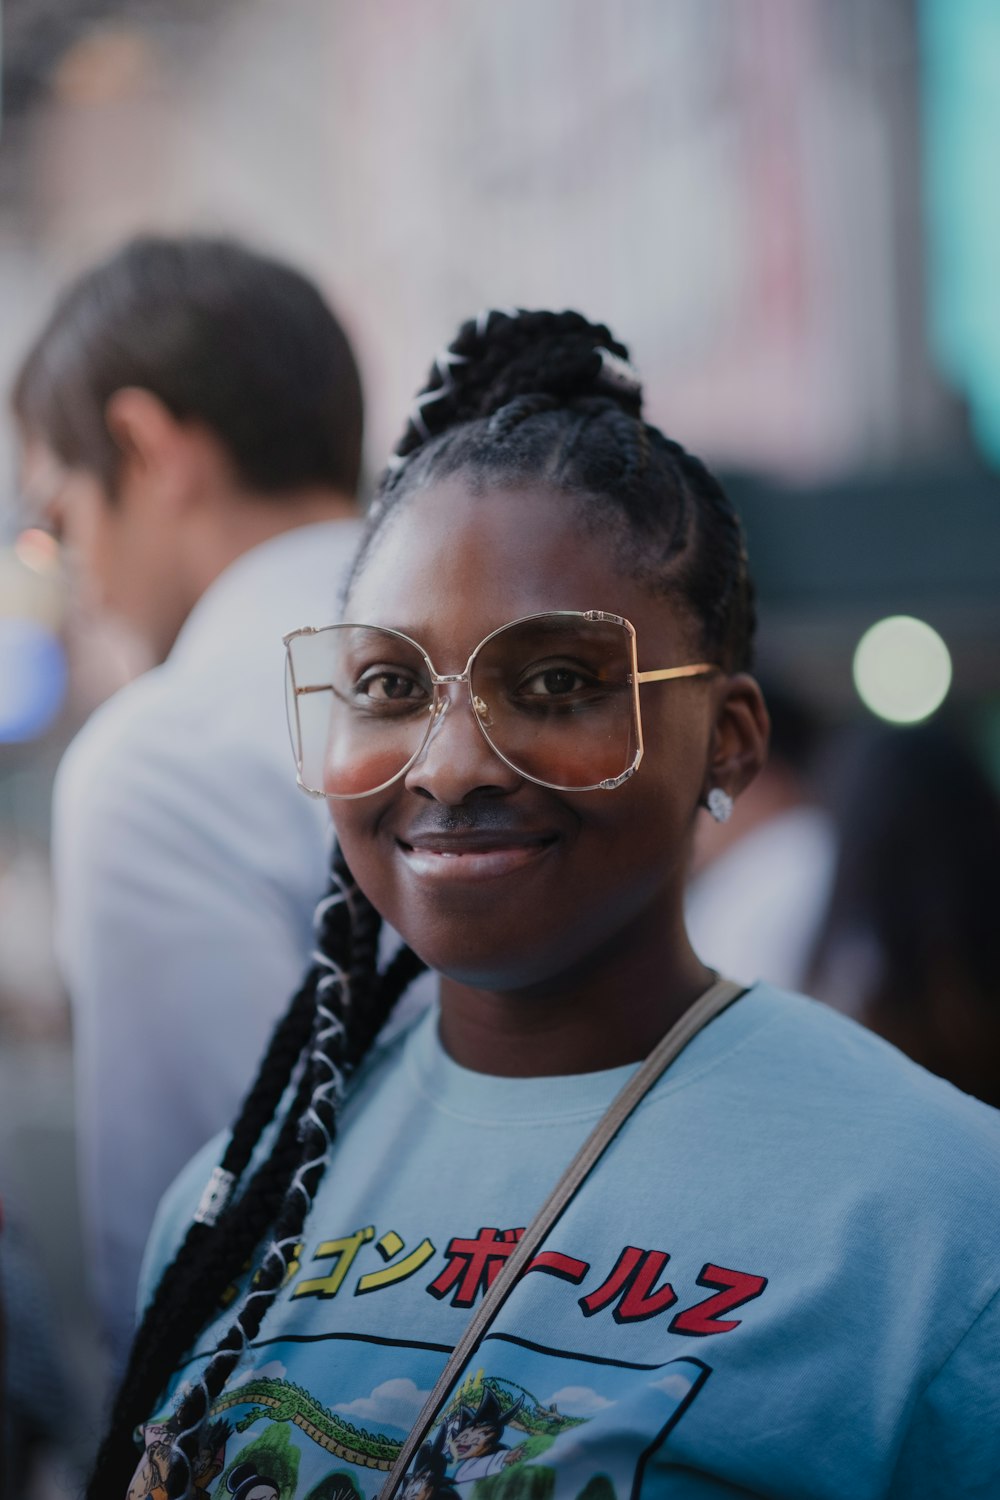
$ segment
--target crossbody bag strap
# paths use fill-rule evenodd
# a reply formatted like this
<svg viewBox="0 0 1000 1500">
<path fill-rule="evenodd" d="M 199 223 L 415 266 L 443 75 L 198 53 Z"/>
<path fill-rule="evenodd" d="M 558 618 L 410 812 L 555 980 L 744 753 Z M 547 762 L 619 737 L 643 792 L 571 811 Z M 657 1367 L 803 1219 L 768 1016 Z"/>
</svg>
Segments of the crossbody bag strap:
<svg viewBox="0 0 1000 1500">
<path fill-rule="evenodd" d="M 638 1104 L 668 1066 L 701 1029 L 745 991 L 745 986 L 720 978 L 688 1008 L 622 1088 L 567 1167 L 512 1252 L 455 1347 L 403 1445 L 377 1500 L 391 1500 L 452 1386 L 525 1269 L 577 1191 Z"/>
</svg>

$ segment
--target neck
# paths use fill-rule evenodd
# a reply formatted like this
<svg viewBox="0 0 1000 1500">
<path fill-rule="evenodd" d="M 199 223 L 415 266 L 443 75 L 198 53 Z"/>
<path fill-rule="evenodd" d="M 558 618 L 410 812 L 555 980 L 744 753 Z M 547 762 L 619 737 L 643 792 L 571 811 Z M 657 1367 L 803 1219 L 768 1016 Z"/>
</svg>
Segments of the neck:
<svg viewBox="0 0 1000 1500">
<path fill-rule="evenodd" d="M 258 545 L 278 535 L 307 525 L 354 518 L 360 515 L 356 501 L 340 492 L 319 488 L 305 490 L 282 496 L 279 500 L 253 495 L 237 494 L 203 509 L 200 526 L 192 530 L 190 553 L 198 598 L 233 561 Z"/>
<path fill-rule="evenodd" d="M 695 956 L 679 918 L 674 929 L 644 933 L 636 928 L 650 926 L 647 917 L 600 954 L 593 954 L 559 979 L 506 991 L 478 988 L 441 977 L 441 1039 L 446 1051 L 457 1063 L 475 1072 L 508 1077 L 552 1076 L 597 1071 L 643 1060 L 669 1028 L 710 985 L 715 977 Z"/>
</svg>

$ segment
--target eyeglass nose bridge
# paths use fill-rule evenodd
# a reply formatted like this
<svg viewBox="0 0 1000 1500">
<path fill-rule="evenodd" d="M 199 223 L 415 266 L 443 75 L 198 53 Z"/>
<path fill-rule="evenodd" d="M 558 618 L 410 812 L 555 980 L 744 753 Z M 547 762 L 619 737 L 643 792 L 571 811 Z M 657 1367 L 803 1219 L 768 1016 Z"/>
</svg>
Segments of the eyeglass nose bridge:
<svg viewBox="0 0 1000 1500">
<path fill-rule="evenodd" d="M 474 653 L 463 672 L 448 674 L 439 674 L 429 663 L 429 678 L 435 690 L 436 703 L 434 710 L 434 719 L 442 718 L 452 697 L 436 690 L 454 684 L 467 684 L 469 703 L 475 719 L 482 724 L 488 725 L 492 722 L 488 705 L 473 689 L 471 674 L 476 653 Z M 491 748 L 496 749 L 491 742 Z"/>
<path fill-rule="evenodd" d="M 467 684 L 469 703 L 476 721 L 488 726 L 492 721 L 488 704 L 474 691 L 471 677 L 474 655 L 462 673 L 438 674 L 431 666 L 430 673 L 430 680 L 435 690 L 453 684 Z M 434 710 L 434 718 L 442 717 L 452 699 L 448 694 L 436 692 L 436 702 Z"/>
<path fill-rule="evenodd" d="M 415 765 L 421 762 L 441 729 L 456 695 L 443 690 L 451 686 L 466 685 L 468 706 L 475 722 L 492 754 L 505 763 L 506 759 L 493 743 L 486 731 L 492 722 L 487 703 L 472 691 L 469 666 L 463 673 L 439 674 L 431 669 L 430 678 L 434 688 L 434 701 L 429 723 L 423 741 L 410 764 Z"/>
</svg>

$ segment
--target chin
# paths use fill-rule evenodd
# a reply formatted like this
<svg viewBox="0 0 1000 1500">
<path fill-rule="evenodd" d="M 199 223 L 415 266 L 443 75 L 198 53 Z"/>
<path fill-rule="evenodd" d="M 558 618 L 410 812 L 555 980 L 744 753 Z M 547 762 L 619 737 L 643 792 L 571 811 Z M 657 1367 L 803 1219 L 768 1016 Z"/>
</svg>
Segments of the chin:
<svg viewBox="0 0 1000 1500">
<path fill-rule="evenodd" d="M 523 930 L 507 935 L 491 931 L 489 942 L 470 941 L 475 935 L 475 927 L 457 935 L 430 936 L 423 942 L 409 943 L 431 969 L 446 979 L 469 988 L 496 993 L 525 994 L 551 986 L 579 967 L 583 960 L 579 952 L 553 951 L 548 945 L 527 943 Z"/>
</svg>

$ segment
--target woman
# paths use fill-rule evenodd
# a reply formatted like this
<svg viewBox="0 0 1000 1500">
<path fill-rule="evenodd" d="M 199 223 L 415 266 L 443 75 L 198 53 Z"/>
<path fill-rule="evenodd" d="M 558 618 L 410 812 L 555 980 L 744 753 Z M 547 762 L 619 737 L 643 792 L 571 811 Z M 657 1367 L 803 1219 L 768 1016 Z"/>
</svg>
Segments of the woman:
<svg viewBox="0 0 1000 1500">
<path fill-rule="evenodd" d="M 229 1141 L 198 1158 L 164 1203 L 147 1259 L 149 1302 L 90 1495 L 117 1500 L 136 1469 L 135 1428 L 172 1445 L 166 1495 L 222 1492 L 235 1466 L 252 1463 L 289 1500 L 386 1493 L 419 1483 L 479 1496 L 986 1496 L 999 1474 L 996 1369 L 1000 1137 L 995 1114 L 947 1088 L 850 1023 L 806 1000 L 756 985 L 704 1025 L 628 1116 L 536 1246 L 532 1221 L 550 1188 L 644 1057 L 662 1057 L 663 1035 L 730 1000 L 685 937 L 681 893 L 699 807 L 722 818 L 765 756 L 766 712 L 749 668 L 754 613 L 739 522 L 706 468 L 641 419 L 641 391 L 623 346 L 576 314 L 487 313 L 467 324 L 436 362 L 380 490 L 346 596 L 343 624 L 290 637 L 289 700 L 300 782 L 330 800 L 340 845 L 330 894 L 319 909 L 317 961 L 282 1022 Z M 397 997 L 423 962 L 440 973 L 440 1006 L 393 1040 L 375 1041 Z M 462 1409 L 495 1412 L 474 1473 L 454 1437 Z M 380 975 L 374 963 L 382 918 L 411 945 Z M 493 1319 L 446 1370 L 448 1356 L 482 1306 Z M 223 1472 L 212 1462 L 222 1422 L 229 1427 Z"/>
</svg>

